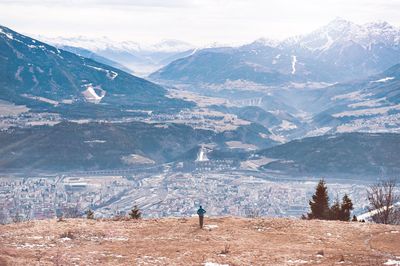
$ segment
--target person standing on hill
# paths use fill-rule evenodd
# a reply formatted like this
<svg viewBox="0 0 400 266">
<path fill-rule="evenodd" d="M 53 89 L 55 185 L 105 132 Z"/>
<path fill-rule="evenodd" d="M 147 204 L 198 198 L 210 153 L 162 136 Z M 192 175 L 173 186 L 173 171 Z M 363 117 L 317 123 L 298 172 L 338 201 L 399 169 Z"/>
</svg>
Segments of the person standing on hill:
<svg viewBox="0 0 400 266">
<path fill-rule="evenodd" d="M 200 228 L 203 228 L 204 216 L 204 215 L 206 212 L 202 207 L 201 205 L 200 207 L 197 212 L 197 213 L 199 216 L 199 222 Z"/>
</svg>

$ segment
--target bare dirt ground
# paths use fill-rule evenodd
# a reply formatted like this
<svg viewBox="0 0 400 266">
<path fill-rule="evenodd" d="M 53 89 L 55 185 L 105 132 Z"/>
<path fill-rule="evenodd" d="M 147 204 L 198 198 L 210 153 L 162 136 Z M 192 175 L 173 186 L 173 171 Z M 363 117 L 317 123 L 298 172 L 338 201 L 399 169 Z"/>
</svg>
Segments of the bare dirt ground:
<svg viewBox="0 0 400 266">
<path fill-rule="evenodd" d="M 61 222 L 54 220 L 34 221 L 0 226 L 0 265 L 204 265 L 208 266 L 235 265 L 400 265 L 400 226 L 390 226 L 353 222 L 313 221 L 282 219 L 213 218 L 205 218 L 205 229 L 199 229 L 197 218 L 177 218 L 122 221 L 71 219 Z"/>
</svg>

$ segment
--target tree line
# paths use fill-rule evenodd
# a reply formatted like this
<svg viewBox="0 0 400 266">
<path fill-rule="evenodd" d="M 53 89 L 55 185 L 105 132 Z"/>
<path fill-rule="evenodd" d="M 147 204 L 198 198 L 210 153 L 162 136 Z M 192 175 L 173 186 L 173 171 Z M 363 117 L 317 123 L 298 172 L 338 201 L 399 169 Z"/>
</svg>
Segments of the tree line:
<svg viewBox="0 0 400 266">
<path fill-rule="evenodd" d="M 349 221 L 351 216 L 351 212 L 353 209 L 353 204 L 351 198 L 346 194 L 344 195 L 341 203 L 337 197 L 332 206 L 329 206 L 329 201 L 328 190 L 324 179 L 321 179 L 317 185 L 315 193 L 309 203 L 311 212 L 301 218 L 306 219 L 334 220 Z"/>
<path fill-rule="evenodd" d="M 400 195 L 396 190 L 396 183 L 395 179 L 387 179 L 389 180 L 384 180 L 370 186 L 367 190 L 367 198 L 369 203 L 368 210 L 369 211 L 368 216 L 373 222 L 385 224 L 400 224 L 400 206 L 396 206 L 396 204 L 400 205 Z M 314 194 L 309 202 L 310 212 L 302 216 L 302 219 L 338 220 L 343 221 L 358 221 L 357 217 L 354 214 L 351 220 L 351 211 L 354 209 L 352 200 L 350 198 L 347 194 L 344 195 L 341 202 L 336 198 L 331 206 L 329 206 L 329 200 L 328 191 L 325 180 L 321 179 L 318 183 Z"/>
</svg>

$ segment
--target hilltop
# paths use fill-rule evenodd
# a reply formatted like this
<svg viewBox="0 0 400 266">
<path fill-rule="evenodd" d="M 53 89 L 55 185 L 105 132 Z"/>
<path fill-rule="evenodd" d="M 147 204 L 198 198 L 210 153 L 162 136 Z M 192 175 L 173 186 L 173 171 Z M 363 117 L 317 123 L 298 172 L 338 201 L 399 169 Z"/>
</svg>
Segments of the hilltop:
<svg viewBox="0 0 400 266">
<path fill-rule="evenodd" d="M 312 221 L 281 219 L 241 218 L 226 217 L 222 218 L 206 218 L 204 230 L 197 228 L 197 218 L 176 218 L 117 221 L 105 220 L 97 220 L 69 219 L 63 222 L 52 220 L 33 221 L 15 224 L 4 225 L 0 227 L 0 265 L 22 265 L 37 262 L 41 265 L 214 265 L 330 265 L 341 264 L 364 265 L 399 265 L 400 261 L 400 227 L 353 222 L 319 221 Z"/>
</svg>

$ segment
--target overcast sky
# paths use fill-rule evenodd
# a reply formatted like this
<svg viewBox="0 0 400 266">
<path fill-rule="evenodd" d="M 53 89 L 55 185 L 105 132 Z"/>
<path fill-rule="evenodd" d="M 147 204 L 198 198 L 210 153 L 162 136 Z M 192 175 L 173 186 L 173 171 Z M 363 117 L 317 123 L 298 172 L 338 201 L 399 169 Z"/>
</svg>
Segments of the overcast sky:
<svg viewBox="0 0 400 266">
<path fill-rule="evenodd" d="M 130 0 L 0 0 L 0 24 L 26 34 L 54 37 L 60 36 L 69 37 L 81 35 L 91 37 L 99 37 L 106 36 L 117 41 L 130 40 L 145 43 L 157 42 L 163 39 L 174 39 L 183 40 L 198 45 L 202 45 L 215 42 L 229 44 L 236 44 L 249 42 L 261 37 L 266 37 L 278 39 L 311 31 L 327 23 L 337 17 L 341 17 L 357 23 L 362 23 L 378 20 L 383 20 L 400 27 L 400 0 Z"/>
</svg>

